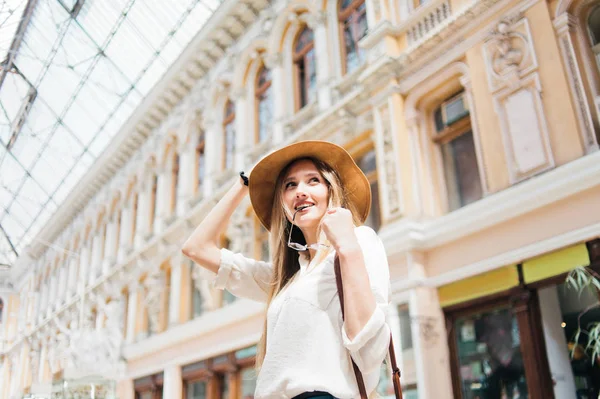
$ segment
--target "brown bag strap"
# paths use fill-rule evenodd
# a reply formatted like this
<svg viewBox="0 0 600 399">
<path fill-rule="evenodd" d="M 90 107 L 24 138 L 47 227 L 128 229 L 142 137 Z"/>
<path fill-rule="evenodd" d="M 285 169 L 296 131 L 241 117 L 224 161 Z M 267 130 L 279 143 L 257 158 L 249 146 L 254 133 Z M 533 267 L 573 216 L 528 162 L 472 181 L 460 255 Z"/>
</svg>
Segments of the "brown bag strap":
<svg viewBox="0 0 600 399">
<path fill-rule="evenodd" d="M 390 334 L 389 354 L 392 371 L 392 379 L 394 386 L 395 395 L 396 399 L 402 399 L 403 395 L 400 380 L 400 371 L 397 365 L 392 337 Z M 345 321 L 343 288 L 341 276 L 339 257 L 336 254 L 334 264 L 334 268 L 336 279 L 336 283 L 341 307 L 342 319 Z M 356 364 L 353 359 L 351 359 L 358 386 L 361 399 L 368 399 L 362 373 Z"/>
</svg>

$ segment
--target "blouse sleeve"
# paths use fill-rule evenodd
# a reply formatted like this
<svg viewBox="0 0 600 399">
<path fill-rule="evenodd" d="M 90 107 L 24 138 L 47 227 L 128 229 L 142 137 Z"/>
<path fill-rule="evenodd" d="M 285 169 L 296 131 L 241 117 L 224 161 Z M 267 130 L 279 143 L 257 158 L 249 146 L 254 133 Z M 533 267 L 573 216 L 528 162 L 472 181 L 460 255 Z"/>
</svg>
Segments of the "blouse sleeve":
<svg viewBox="0 0 600 399">
<path fill-rule="evenodd" d="M 370 227 L 362 226 L 356 229 L 356 234 L 362 249 L 371 289 L 376 301 L 376 308 L 368 321 L 359 333 L 351 341 L 347 335 L 345 322 L 342 329 L 342 337 L 344 345 L 349 351 L 353 359 L 363 374 L 368 374 L 378 370 L 386 356 L 389 348 L 391 333 L 390 329 L 386 322 L 385 317 L 387 311 L 390 287 L 389 268 L 387 258 L 383 244 L 375 232 Z"/>
<path fill-rule="evenodd" d="M 272 265 L 267 262 L 254 260 L 239 253 L 234 253 L 222 247 L 220 265 L 214 280 L 214 287 L 220 289 L 226 289 L 234 295 L 240 297 L 262 302 L 266 302 L 268 297 L 269 288 L 272 276 Z"/>
</svg>

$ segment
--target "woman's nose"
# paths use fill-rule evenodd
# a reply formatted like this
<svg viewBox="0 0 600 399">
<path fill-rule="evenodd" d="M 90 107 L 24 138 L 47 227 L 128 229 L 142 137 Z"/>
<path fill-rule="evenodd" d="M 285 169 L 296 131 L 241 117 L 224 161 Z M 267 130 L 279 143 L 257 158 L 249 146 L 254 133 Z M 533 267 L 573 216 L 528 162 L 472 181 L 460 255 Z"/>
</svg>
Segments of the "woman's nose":
<svg viewBox="0 0 600 399">
<path fill-rule="evenodd" d="M 306 185 L 303 183 L 299 183 L 296 188 L 296 197 L 298 198 L 305 197 L 306 195 Z"/>
</svg>

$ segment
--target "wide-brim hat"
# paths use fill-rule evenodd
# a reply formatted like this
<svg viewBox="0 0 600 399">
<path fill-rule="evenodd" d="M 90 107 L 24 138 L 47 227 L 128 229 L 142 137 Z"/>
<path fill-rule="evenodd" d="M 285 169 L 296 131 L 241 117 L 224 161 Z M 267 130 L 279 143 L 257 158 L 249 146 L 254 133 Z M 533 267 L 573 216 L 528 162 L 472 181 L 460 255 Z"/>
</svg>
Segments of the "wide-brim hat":
<svg viewBox="0 0 600 399">
<path fill-rule="evenodd" d="M 277 178 L 283 169 L 294 160 L 310 157 L 317 159 L 327 164 L 336 171 L 340 178 L 348 199 L 354 206 L 357 212 L 357 216 L 361 223 L 365 221 L 369 213 L 371 204 L 371 194 L 369 181 L 348 152 L 343 148 L 331 142 L 312 140 L 298 142 L 279 149 L 266 156 L 258 162 L 251 172 L 249 183 L 249 191 L 251 203 L 258 218 L 265 228 L 270 231 L 271 223 L 271 215 Z"/>
</svg>

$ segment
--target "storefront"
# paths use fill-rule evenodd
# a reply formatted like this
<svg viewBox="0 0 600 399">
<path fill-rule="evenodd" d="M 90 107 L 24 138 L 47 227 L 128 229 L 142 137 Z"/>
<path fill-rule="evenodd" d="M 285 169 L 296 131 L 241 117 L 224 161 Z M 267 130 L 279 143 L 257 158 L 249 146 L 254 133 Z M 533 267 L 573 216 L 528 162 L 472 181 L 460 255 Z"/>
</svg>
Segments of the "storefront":
<svg viewBox="0 0 600 399">
<path fill-rule="evenodd" d="M 600 267 L 600 239 L 590 242 L 569 247 L 516 265 L 512 265 L 441 287 L 438 292 L 445 313 L 450 353 L 454 395 L 455 399 L 488 399 L 557 398 L 564 399 L 597 398 L 600 381 L 600 361 L 592 362 L 584 349 L 588 339 L 582 334 L 579 338 L 579 346 L 575 346 L 578 317 L 587 310 L 579 325 L 583 327 L 594 321 L 600 321 L 600 311 L 593 307 L 599 304 L 598 289 L 584 296 L 564 285 L 568 272 L 579 266 L 588 266 L 589 271 Z M 568 352 L 575 347 L 577 347 L 572 360 Z"/>
</svg>

